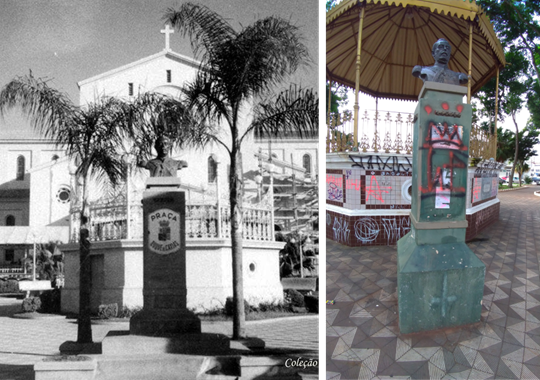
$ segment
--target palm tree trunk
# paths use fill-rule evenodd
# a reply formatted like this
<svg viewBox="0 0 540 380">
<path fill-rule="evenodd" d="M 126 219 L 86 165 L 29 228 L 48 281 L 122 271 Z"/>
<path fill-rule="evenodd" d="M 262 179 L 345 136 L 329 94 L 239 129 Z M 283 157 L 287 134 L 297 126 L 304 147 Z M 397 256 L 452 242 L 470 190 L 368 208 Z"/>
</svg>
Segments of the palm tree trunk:
<svg viewBox="0 0 540 380">
<path fill-rule="evenodd" d="M 231 227 L 232 263 L 233 287 L 233 303 L 234 307 L 233 324 L 233 340 L 238 340 L 245 337 L 245 316 L 243 286 L 242 240 L 243 196 L 242 182 L 240 176 L 242 175 L 241 154 L 239 148 L 240 144 L 235 140 L 231 151 L 230 184 Z"/>
<path fill-rule="evenodd" d="M 82 192 L 81 212 L 80 219 L 81 221 L 79 249 L 80 255 L 79 302 L 78 331 L 77 343 L 92 343 L 91 316 L 90 306 L 91 292 L 91 279 L 92 275 L 91 271 L 90 250 L 89 230 L 86 225 L 87 221 L 85 214 L 86 202 L 86 178 L 84 178 Z"/>
</svg>

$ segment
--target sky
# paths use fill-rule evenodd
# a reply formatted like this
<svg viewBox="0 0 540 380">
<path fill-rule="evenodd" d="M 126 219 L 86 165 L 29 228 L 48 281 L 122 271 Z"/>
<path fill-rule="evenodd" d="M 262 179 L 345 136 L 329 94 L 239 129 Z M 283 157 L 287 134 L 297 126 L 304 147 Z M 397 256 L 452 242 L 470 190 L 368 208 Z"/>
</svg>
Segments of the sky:
<svg viewBox="0 0 540 380">
<path fill-rule="evenodd" d="M 159 32 L 164 26 L 163 15 L 168 8 L 178 8 L 182 1 L 174 0 L 30 0 L 3 0 L 0 15 L 0 51 L 2 55 L 0 62 L 0 88 L 17 76 L 26 75 L 31 71 L 35 77 L 48 78 L 51 86 L 66 93 L 75 104 L 79 103 L 77 82 L 160 52 L 165 47 L 165 36 Z M 290 21 L 300 29 L 313 61 L 312 65 L 302 68 L 290 81 L 305 87 L 318 88 L 317 64 L 319 55 L 318 28 L 318 17 L 319 5 L 317 0 L 205 0 L 200 2 L 225 17 L 237 31 L 259 19 L 270 16 L 279 16 Z M 28 125 L 13 113 L 0 122 L 0 137 L 19 137 L 28 132 Z M 171 49 L 178 53 L 193 57 L 189 42 L 177 32 L 171 35 Z"/>
</svg>

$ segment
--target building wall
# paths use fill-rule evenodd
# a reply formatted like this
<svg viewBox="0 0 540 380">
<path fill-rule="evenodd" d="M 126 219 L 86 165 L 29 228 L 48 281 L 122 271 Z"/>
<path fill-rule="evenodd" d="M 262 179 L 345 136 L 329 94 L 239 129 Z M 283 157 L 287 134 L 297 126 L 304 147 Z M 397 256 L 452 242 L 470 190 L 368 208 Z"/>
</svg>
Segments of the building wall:
<svg viewBox="0 0 540 380">
<path fill-rule="evenodd" d="M 143 260 L 142 241 L 110 241 L 93 243 L 91 255 L 93 265 L 92 284 L 92 311 L 96 313 L 100 304 L 118 303 L 120 310 L 124 307 L 134 308 L 143 306 L 142 288 L 143 284 L 143 273 L 142 266 Z M 230 240 L 212 239 L 197 241 L 188 240 L 186 250 L 187 307 L 198 312 L 224 307 L 226 298 L 232 296 L 232 268 L 231 247 Z M 249 304 L 257 305 L 262 302 L 275 303 L 283 300 L 283 292 L 279 275 L 279 250 L 286 244 L 282 242 L 245 242 L 243 247 L 244 297 Z M 65 286 L 61 292 L 62 313 L 78 313 L 79 290 L 79 260 L 78 245 L 69 245 L 61 248 L 65 255 Z"/>
<path fill-rule="evenodd" d="M 352 153 L 347 155 L 327 154 L 326 185 L 326 237 L 345 245 L 352 246 L 379 245 L 392 245 L 410 231 L 410 220 L 409 215 L 411 206 L 412 180 L 412 156 L 384 154 L 374 154 Z M 482 230 L 498 219 L 499 210 L 498 191 L 498 166 L 487 162 L 485 166 L 468 168 L 468 185 L 466 197 L 466 217 L 469 223 L 466 236 L 470 240 Z"/>
</svg>

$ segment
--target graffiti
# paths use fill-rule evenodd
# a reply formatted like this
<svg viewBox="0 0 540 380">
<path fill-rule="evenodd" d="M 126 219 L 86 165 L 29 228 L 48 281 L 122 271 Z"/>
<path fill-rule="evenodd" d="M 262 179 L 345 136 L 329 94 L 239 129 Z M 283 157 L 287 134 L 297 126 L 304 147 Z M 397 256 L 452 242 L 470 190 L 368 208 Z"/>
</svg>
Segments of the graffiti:
<svg viewBox="0 0 540 380">
<path fill-rule="evenodd" d="M 370 186 L 366 186 L 366 204 L 369 200 L 370 195 L 384 204 L 384 200 L 382 198 L 382 194 L 384 193 L 388 193 L 393 189 L 389 186 L 387 186 L 381 187 L 378 182 L 375 176 L 371 176 L 370 182 Z M 374 184 L 375 181 L 375 186 Z"/>
<path fill-rule="evenodd" d="M 358 219 L 355 223 L 354 227 L 355 235 L 358 241 L 364 243 L 368 243 L 374 241 L 378 237 L 380 230 L 378 223 L 373 219 L 368 217 L 366 218 Z"/>
<path fill-rule="evenodd" d="M 333 184 L 340 188 L 344 187 L 343 186 L 343 179 L 342 175 L 335 176 L 333 175 L 327 175 L 326 178 L 326 183 L 329 184 Z"/>
<path fill-rule="evenodd" d="M 352 176 L 352 170 L 346 170 L 346 179 L 348 179 L 351 174 Z"/>
<path fill-rule="evenodd" d="M 408 157 L 399 156 L 391 156 L 383 160 L 379 155 L 357 156 L 349 155 L 350 160 L 353 162 L 352 167 L 359 167 L 363 169 L 368 170 L 375 169 L 375 165 L 377 165 L 377 170 L 385 170 L 386 167 L 390 171 L 396 173 L 401 173 L 401 171 L 410 172 L 412 167 Z M 399 163 L 399 158 L 403 158 L 406 160 L 409 167 L 405 168 L 403 163 Z M 364 159 L 366 159 L 365 166 L 364 165 Z M 360 160 L 358 162 L 355 158 Z M 390 159 L 392 161 L 389 163 Z"/>
<path fill-rule="evenodd" d="M 348 243 L 349 239 L 350 230 L 348 228 L 348 223 L 345 219 L 335 217 L 334 220 L 333 230 L 334 232 L 334 240 L 338 242 L 343 241 L 341 242 Z"/>
<path fill-rule="evenodd" d="M 333 183 L 330 183 L 329 187 L 328 188 L 328 194 L 327 199 L 332 200 L 339 201 L 343 200 L 343 191 L 339 188 Z"/>
<path fill-rule="evenodd" d="M 387 240 L 387 245 L 398 240 L 400 236 L 400 230 L 401 232 L 400 226 L 397 225 L 395 218 L 382 218 L 382 222 L 384 227 Z"/>
<path fill-rule="evenodd" d="M 386 236 L 386 244 L 389 245 L 394 243 L 410 231 L 410 217 L 405 217 L 400 219 L 392 218 L 382 218 L 382 221 Z"/>
<path fill-rule="evenodd" d="M 329 226 L 331 223 L 331 216 L 328 212 L 326 215 L 326 224 Z"/>
<path fill-rule="evenodd" d="M 449 126 L 446 122 L 442 124 L 438 123 L 430 122 L 428 135 L 422 149 L 428 149 L 427 160 L 427 176 L 428 180 L 427 187 L 419 187 L 423 198 L 433 196 L 439 197 L 438 202 L 436 199 L 436 208 L 449 208 L 450 197 L 450 193 L 459 194 L 464 197 L 466 191 L 464 187 L 454 187 L 453 181 L 456 169 L 466 168 L 468 148 L 462 143 L 463 127 L 455 125 Z M 447 150 L 449 158 L 448 162 L 439 167 L 433 168 L 432 162 L 434 150 Z"/>
<path fill-rule="evenodd" d="M 490 160 L 488 161 L 484 160 L 477 164 L 477 166 L 475 170 L 474 177 L 498 177 L 498 174 L 503 167 L 504 167 L 504 163 L 499 163 L 495 161 Z"/>
<path fill-rule="evenodd" d="M 346 179 L 346 189 L 348 190 L 353 189 L 357 191 L 359 191 L 361 188 L 361 181 L 359 180 Z"/>
</svg>

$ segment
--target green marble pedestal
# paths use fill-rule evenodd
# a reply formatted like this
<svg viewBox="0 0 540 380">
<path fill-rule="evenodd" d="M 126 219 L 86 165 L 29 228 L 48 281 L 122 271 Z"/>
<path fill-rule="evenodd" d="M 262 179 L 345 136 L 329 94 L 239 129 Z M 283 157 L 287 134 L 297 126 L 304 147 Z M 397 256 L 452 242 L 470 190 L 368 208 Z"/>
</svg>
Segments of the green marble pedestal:
<svg viewBox="0 0 540 380">
<path fill-rule="evenodd" d="M 400 333 L 405 334 L 457 326 L 478 322 L 481 316 L 481 305 L 486 267 L 465 244 L 468 152 L 472 110 L 470 105 L 462 102 L 467 89 L 463 87 L 431 82 L 426 82 L 421 92 L 415 114 L 413 149 L 413 167 L 411 209 L 411 232 L 398 241 L 397 267 L 399 323 Z"/>
<path fill-rule="evenodd" d="M 398 283 L 399 327 L 402 334 L 425 331 L 474 323 L 480 320 L 485 274 L 485 266 L 467 246 L 464 242 L 418 245 L 413 237 L 414 230 L 398 241 Z"/>
</svg>

